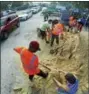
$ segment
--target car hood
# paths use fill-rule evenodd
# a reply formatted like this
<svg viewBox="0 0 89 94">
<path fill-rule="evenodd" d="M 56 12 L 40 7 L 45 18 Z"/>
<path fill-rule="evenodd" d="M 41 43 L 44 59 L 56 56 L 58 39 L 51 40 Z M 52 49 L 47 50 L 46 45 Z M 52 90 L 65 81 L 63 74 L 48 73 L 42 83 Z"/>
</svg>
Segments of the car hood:
<svg viewBox="0 0 89 94">
<path fill-rule="evenodd" d="M 34 11 L 34 10 L 38 10 L 36 9 L 30 9 Z"/>
<path fill-rule="evenodd" d="M 26 14 L 22 14 L 17 16 L 21 17 L 25 17 L 29 15 Z"/>
</svg>

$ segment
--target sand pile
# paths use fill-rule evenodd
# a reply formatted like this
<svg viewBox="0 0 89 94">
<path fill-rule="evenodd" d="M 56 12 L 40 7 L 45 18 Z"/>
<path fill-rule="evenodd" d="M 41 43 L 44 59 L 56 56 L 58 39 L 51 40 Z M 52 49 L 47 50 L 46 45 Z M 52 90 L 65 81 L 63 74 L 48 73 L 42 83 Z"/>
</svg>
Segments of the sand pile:
<svg viewBox="0 0 89 94">
<path fill-rule="evenodd" d="M 55 77 L 60 81 L 65 84 L 65 81 L 63 75 L 56 72 L 52 71 L 52 69 L 57 69 L 63 70 L 67 72 L 71 72 L 75 74 L 78 78 L 80 81 L 79 89 L 78 94 L 84 94 L 88 89 L 88 74 L 87 76 L 88 72 L 88 46 L 87 39 L 89 39 L 84 37 L 86 36 L 82 36 L 82 34 L 78 35 L 80 34 L 74 34 L 67 32 L 65 32 L 64 34 L 63 41 L 61 38 L 60 41 L 59 45 L 54 44 L 54 46 L 52 48 L 47 45 L 41 41 L 43 41 L 44 40 L 40 40 L 42 49 L 41 53 L 38 55 L 40 59 L 40 63 L 45 65 L 49 67 L 50 69 L 51 67 L 51 70 L 50 70 L 46 68 L 41 65 L 39 66 L 44 72 L 47 71 L 49 72 L 49 75 L 47 79 L 44 79 L 40 77 L 36 76 L 35 75 L 34 82 L 36 87 L 37 88 L 33 89 L 27 85 L 26 86 L 26 82 L 24 86 L 26 87 L 22 87 L 20 91 L 17 93 L 16 92 L 16 90 L 14 94 L 53 94 L 57 94 L 56 91 L 56 87 L 54 83 L 52 78 Z M 24 90 L 25 88 L 25 92 L 21 92 Z M 59 79 L 62 78 L 64 79 Z M 28 82 L 29 84 L 29 81 Z"/>
</svg>

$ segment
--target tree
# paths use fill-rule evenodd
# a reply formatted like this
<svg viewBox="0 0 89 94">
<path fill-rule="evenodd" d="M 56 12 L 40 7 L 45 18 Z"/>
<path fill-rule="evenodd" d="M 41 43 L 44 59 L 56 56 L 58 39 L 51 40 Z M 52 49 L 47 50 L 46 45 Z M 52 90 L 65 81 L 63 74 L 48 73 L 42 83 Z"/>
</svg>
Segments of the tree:
<svg viewBox="0 0 89 94">
<path fill-rule="evenodd" d="M 11 1 L 0 1 L 0 10 L 7 10 L 8 9 L 8 5 L 11 4 Z"/>
<path fill-rule="evenodd" d="M 75 2 L 72 2 L 73 5 L 78 8 L 88 8 L 89 10 L 89 2 L 87 1 L 79 1 Z"/>
<path fill-rule="evenodd" d="M 22 6 L 24 2 L 22 1 L 15 1 L 11 2 L 12 4 L 12 8 L 14 8 Z"/>
<path fill-rule="evenodd" d="M 18 9 L 19 7 L 20 9 L 23 8 L 23 9 L 29 8 L 31 4 L 30 4 L 30 2 L 24 2 L 24 1 L 2 1 L 2 2 L 0 2 L 0 5 L 1 7 L 0 7 L 0 10 L 8 10 L 8 9 Z M 29 5 L 30 4 L 30 5 Z"/>
</svg>

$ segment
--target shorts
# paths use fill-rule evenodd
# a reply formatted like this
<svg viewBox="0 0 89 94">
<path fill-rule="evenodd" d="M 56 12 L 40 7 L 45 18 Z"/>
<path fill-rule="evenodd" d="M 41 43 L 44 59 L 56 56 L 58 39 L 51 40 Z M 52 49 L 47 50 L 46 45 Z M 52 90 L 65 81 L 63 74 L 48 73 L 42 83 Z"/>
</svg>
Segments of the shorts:
<svg viewBox="0 0 89 94">
<path fill-rule="evenodd" d="M 46 36 L 46 32 L 41 30 L 40 31 L 42 38 L 45 38 Z"/>
</svg>

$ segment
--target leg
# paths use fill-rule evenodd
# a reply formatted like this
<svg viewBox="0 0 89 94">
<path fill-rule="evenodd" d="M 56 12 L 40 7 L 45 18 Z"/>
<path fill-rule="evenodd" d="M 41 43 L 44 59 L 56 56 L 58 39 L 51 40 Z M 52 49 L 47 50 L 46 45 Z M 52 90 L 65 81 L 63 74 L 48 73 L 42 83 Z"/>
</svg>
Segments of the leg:
<svg viewBox="0 0 89 94">
<path fill-rule="evenodd" d="M 43 38 L 44 36 L 45 41 L 47 41 L 46 34 L 45 30 L 43 33 Z"/>
<path fill-rule="evenodd" d="M 48 16 L 46 18 L 48 21 Z"/>
<path fill-rule="evenodd" d="M 32 81 L 33 81 L 33 79 L 34 75 L 29 75 L 29 80 Z"/>
<path fill-rule="evenodd" d="M 47 21 L 47 15 L 45 18 L 45 21 Z"/>
<path fill-rule="evenodd" d="M 46 21 L 46 16 L 44 16 L 44 21 Z"/>
<path fill-rule="evenodd" d="M 56 39 L 56 43 L 59 44 L 59 36 L 57 34 Z"/>
<path fill-rule="evenodd" d="M 49 32 L 46 32 L 46 43 L 49 43 Z"/>
<path fill-rule="evenodd" d="M 41 72 L 36 75 L 40 76 L 44 78 L 47 78 L 48 74 L 49 73 L 45 73 L 41 70 L 39 71 Z"/>
<path fill-rule="evenodd" d="M 43 40 L 43 35 L 41 29 L 40 32 L 42 38 Z"/>
<path fill-rule="evenodd" d="M 51 40 L 51 46 L 53 46 L 53 44 L 55 37 L 56 36 L 52 35 Z"/>
<path fill-rule="evenodd" d="M 45 37 L 44 32 L 46 32 L 41 30 L 40 30 L 42 38 L 43 40 Z"/>
<path fill-rule="evenodd" d="M 47 44 L 48 43 L 49 43 L 47 39 L 47 35 L 45 31 L 44 32 L 44 38 Z"/>
</svg>

